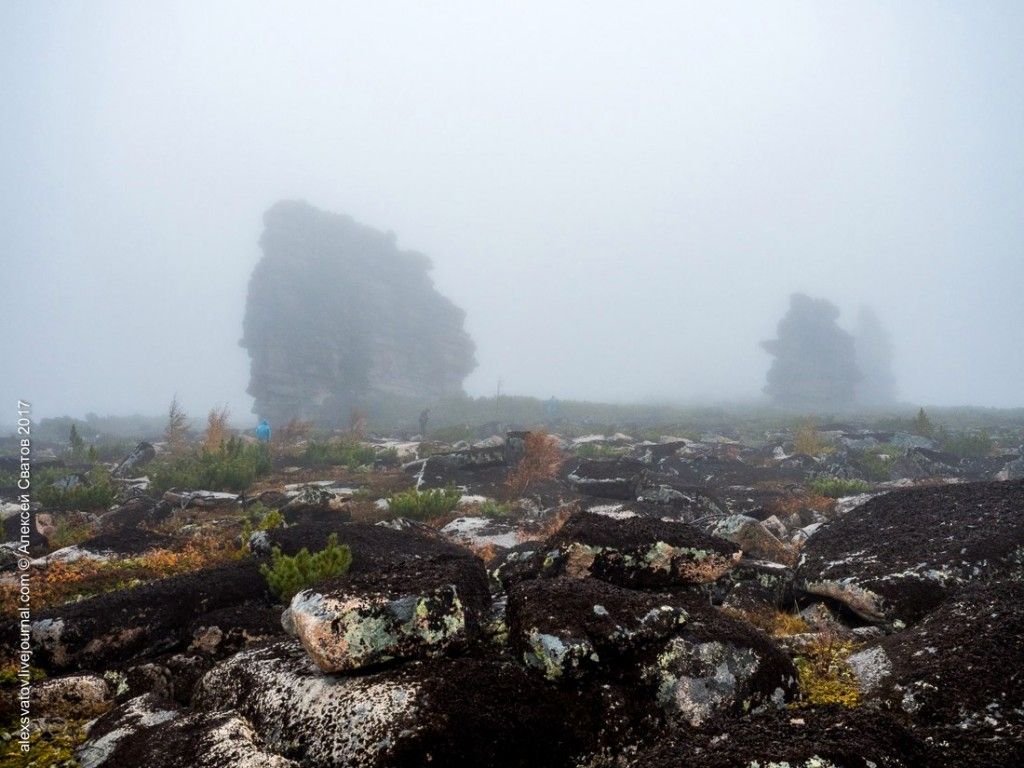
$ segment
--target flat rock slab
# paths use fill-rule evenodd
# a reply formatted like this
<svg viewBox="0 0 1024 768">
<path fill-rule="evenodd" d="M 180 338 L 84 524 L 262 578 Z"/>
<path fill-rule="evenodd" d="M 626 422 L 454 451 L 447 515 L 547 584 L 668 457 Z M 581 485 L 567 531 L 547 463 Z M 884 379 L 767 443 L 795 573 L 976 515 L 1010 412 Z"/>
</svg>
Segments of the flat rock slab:
<svg viewBox="0 0 1024 768">
<path fill-rule="evenodd" d="M 299 644 L 291 641 L 246 651 L 210 671 L 198 686 L 195 707 L 202 710 L 238 709 L 278 753 L 300 761 L 305 768 L 378 768 L 397 766 L 493 766 L 568 765 L 570 757 L 586 752 L 602 725 L 590 717 L 588 707 L 568 693 L 552 688 L 514 665 L 492 661 L 465 659 L 411 663 L 385 672 L 355 676 L 327 675 L 312 664 Z"/>
<path fill-rule="evenodd" d="M 1024 750 L 1024 582 L 1010 581 L 970 586 L 952 596 L 925 619 L 909 629 L 886 638 L 848 659 L 867 696 L 911 717 L 920 729 L 934 731 L 936 740 L 959 745 L 963 751 L 1007 748 L 1012 744 Z M 1001 764 L 993 755 L 991 765 Z"/>
<path fill-rule="evenodd" d="M 584 495 L 615 499 L 632 500 L 636 499 L 642 480 L 649 467 L 640 461 L 626 458 L 579 460 L 570 470 L 567 476 L 568 481 L 576 491 Z"/>
<path fill-rule="evenodd" d="M 263 600 L 266 594 L 266 585 L 254 561 L 240 562 L 179 575 L 45 610 L 32 622 L 31 633 L 35 664 L 50 669 L 70 670 L 83 669 L 100 669 L 115 663 L 170 650 L 186 641 L 190 623 L 205 613 L 245 602 Z"/>
<path fill-rule="evenodd" d="M 874 498 L 822 527 L 805 545 L 797 573 L 797 587 L 811 594 L 837 599 L 862 618 L 871 622 L 899 621 L 910 623 L 923 617 L 954 590 L 967 583 L 1021 567 L 1024 562 L 1024 481 L 975 483 L 918 488 L 896 491 Z"/>
<path fill-rule="evenodd" d="M 737 720 L 722 720 L 707 728 L 682 730 L 641 751 L 627 764 L 629 768 L 796 768 L 919 768 L 928 764 L 924 745 L 894 716 L 862 708 L 852 709 L 835 706 L 800 709 L 771 710 Z"/>
</svg>

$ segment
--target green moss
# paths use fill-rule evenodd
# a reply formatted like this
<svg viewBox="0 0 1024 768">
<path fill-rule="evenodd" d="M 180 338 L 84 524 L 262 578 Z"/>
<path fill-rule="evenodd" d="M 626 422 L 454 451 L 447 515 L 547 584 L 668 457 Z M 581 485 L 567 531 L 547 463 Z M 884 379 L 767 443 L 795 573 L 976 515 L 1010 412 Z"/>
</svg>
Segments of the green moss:
<svg viewBox="0 0 1024 768">
<path fill-rule="evenodd" d="M 75 757 L 75 750 L 85 740 L 84 721 L 69 721 L 60 728 L 50 727 L 45 734 L 37 730 L 33 731 L 29 738 L 30 748 L 28 752 L 22 752 L 18 740 L 18 729 L 16 721 L 10 721 L 0 731 L 0 768 L 74 768 L 80 765 Z"/>
</svg>

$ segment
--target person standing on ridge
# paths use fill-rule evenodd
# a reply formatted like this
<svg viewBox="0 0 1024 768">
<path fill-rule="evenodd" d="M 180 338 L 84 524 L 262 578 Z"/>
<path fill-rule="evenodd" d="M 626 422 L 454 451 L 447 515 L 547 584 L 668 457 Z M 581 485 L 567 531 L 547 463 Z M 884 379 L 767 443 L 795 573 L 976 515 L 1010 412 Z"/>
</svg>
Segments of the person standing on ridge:
<svg viewBox="0 0 1024 768">
<path fill-rule="evenodd" d="M 427 425 L 429 417 L 429 409 L 423 409 L 420 414 L 419 419 L 420 431 L 420 435 L 421 439 L 426 439 L 426 435 Z"/>
<path fill-rule="evenodd" d="M 270 442 L 272 431 L 269 423 L 266 419 L 262 419 L 256 429 L 256 435 L 259 441 L 266 444 Z"/>
</svg>

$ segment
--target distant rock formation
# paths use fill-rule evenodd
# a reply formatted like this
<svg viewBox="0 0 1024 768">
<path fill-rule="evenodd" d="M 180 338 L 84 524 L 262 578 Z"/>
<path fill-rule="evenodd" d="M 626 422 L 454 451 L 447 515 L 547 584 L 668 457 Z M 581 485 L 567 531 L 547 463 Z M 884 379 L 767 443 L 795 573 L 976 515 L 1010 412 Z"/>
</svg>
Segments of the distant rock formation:
<svg viewBox="0 0 1024 768">
<path fill-rule="evenodd" d="M 837 326 L 838 308 L 827 300 L 812 298 L 802 294 L 793 294 L 788 312 L 779 323 L 776 339 L 762 342 L 762 346 L 775 358 L 768 372 L 766 391 L 778 405 L 804 408 L 808 407 L 825 408 L 848 406 L 853 403 L 855 386 L 861 377 L 856 364 L 853 337 Z"/>
<path fill-rule="evenodd" d="M 892 368 L 893 358 L 892 344 L 887 330 L 871 307 L 864 306 L 860 309 L 855 337 L 856 362 L 863 379 L 856 386 L 856 402 L 866 405 L 885 405 L 896 401 L 896 383 Z"/>
<path fill-rule="evenodd" d="M 438 397 L 460 393 L 463 380 L 475 366 L 473 342 L 463 329 L 464 312 L 437 292 L 429 276 L 430 260 L 422 254 L 397 249 L 394 236 L 360 224 L 347 216 L 325 212 L 301 201 L 275 203 L 264 215 L 265 228 L 260 243 L 264 253 L 250 280 L 241 345 L 248 350 L 252 364 L 249 392 L 255 399 L 253 412 L 278 424 L 297 418 L 324 424 L 348 424 L 351 408 L 372 408 L 373 404 L 402 397 L 424 403 Z"/>
</svg>

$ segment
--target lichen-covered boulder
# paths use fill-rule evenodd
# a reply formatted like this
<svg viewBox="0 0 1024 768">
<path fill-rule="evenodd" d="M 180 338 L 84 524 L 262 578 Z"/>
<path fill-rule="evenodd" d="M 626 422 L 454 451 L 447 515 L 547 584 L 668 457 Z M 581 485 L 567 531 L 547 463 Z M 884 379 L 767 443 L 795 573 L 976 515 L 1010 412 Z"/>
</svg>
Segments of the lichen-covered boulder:
<svg viewBox="0 0 1024 768">
<path fill-rule="evenodd" d="M 1024 605 L 1024 582 L 1009 580 L 990 584 L 970 586 L 947 599 L 939 608 L 910 629 L 891 635 L 849 657 L 847 661 L 858 678 L 864 696 L 908 715 L 933 742 L 948 744 L 951 752 L 976 752 L 980 764 L 1003 764 L 997 757 L 1013 747 L 1024 752 Z M 991 762 L 980 763 L 987 753 Z"/>
<path fill-rule="evenodd" d="M 130 700 L 97 721 L 90 729 L 88 739 L 78 750 L 77 757 L 81 768 L 229 768 L 298 768 L 299 763 L 282 757 L 266 749 L 260 736 L 247 721 L 236 713 L 223 711 L 185 713 L 150 694 Z"/>
<path fill-rule="evenodd" d="M 115 663 L 171 650 L 187 641 L 190 622 L 210 611 L 264 598 L 267 587 L 255 563 L 247 560 L 231 564 L 200 570 L 46 609 L 32 623 L 31 634 L 35 663 L 51 670 L 100 669 Z"/>
<path fill-rule="evenodd" d="M 709 588 L 713 593 L 720 595 L 722 605 L 750 612 L 785 609 L 791 607 L 793 602 L 793 587 L 795 575 L 793 569 L 775 562 L 746 558 L 742 558 L 734 569 Z"/>
<path fill-rule="evenodd" d="M 286 642 L 246 651 L 210 670 L 198 687 L 195 703 L 197 710 L 238 709 L 277 752 L 300 761 L 305 768 L 380 768 L 396 766 L 497 766 L 568 765 L 570 757 L 588 752 L 602 724 L 590 715 L 590 708 L 570 693 L 553 688 L 514 665 L 494 661 L 458 659 L 412 662 L 395 669 L 355 676 L 326 675 L 310 661 L 298 643 Z"/>
<path fill-rule="evenodd" d="M 486 573 L 481 562 L 464 548 L 411 532 L 354 524 L 340 529 L 339 538 L 352 548 L 353 562 L 347 574 L 295 594 L 290 604 L 286 623 L 322 670 L 333 672 L 351 671 L 399 660 L 441 655 L 463 647 L 480 635 L 480 628 L 490 604 Z"/>
<path fill-rule="evenodd" d="M 774 535 L 757 519 L 743 515 L 730 515 L 717 523 L 712 533 L 739 546 L 744 553 L 752 557 L 780 563 L 792 564 L 795 553 L 791 547 L 781 541 Z"/>
<path fill-rule="evenodd" d="M 508 615 L 510 642 L 519 659 L 551 680 L 594 680 L 623 682 L 671 715 L 697 725 L 723 710 L 744 711 L 762 706 L 781 706 L 794 689 L 796 674 L 788 658 L 763 635 L 713 609 L 701 597 L 642 592 L 621 588 L 593 579 L 556 578 L 531 581 L 517 585 L 509 594 Z"/>
<path fill-rule="evenodd" d="M 918 768 L 946 763 L 928 763 L 926 748 L 899 719 L 885 712 L 829 706 L 800 709 L 767 710 L 751 716 L 717 720 L 712 726 L 699 729 L 681 728 L 641 750 L 627 762 L 628 768 Z"/>
<path fill-rule="evenodd" d="M 34 684 L 31 691 L 32 699 L 31 711 L 35 717 L 45 718 L 56 717 L 68 719 L 90 719 L 102 714 L 112 707 L 114 702 L 114 691 L 108 681 L 98 675 L 91 673 L 82 673 L 46 679 Z"/>
<path fill-rule="evenodd" d="M 805 545 L 797 571 L 797 587 L 808 593 L 838 600 L 866 621 L 911 623 L 923 617 L 949 594 L 965 584 L 1008 572 L 1020 572 L 1024 561 L 1024 481 L 961 484 L 900 490 L 876 497 L 823 526 Z"/>
<path fill-rule="evenodd" d="M 676 597 L 654 593 L 643 593 L 618 587 L 593 579 L 560 578 L 527 581 L 515 586 L 508 596 L 507 617 L 511 643 L 519 659 L 552 680 L 599 675 L 613 676 L 624 668 L 632 671 L 642 657 L 658 644 L 662 644 L 688 620 L 688 614 Z"/>
<path fill-rule="evenodd" d="M 580 512 L 570 517 L 560 530 L 547 540 L 543 549 L 544 570 L 550 573 L 579 578 L 592 577 L 625 587 L 650 588 L 708 583 L 716 580 L 735 567 L 742 554 L 736 546 L 721 539 L 710 536 L 687 524 L 667 522 L 647 517 L 616 519 L 594 513 Z"/>
</svg>

